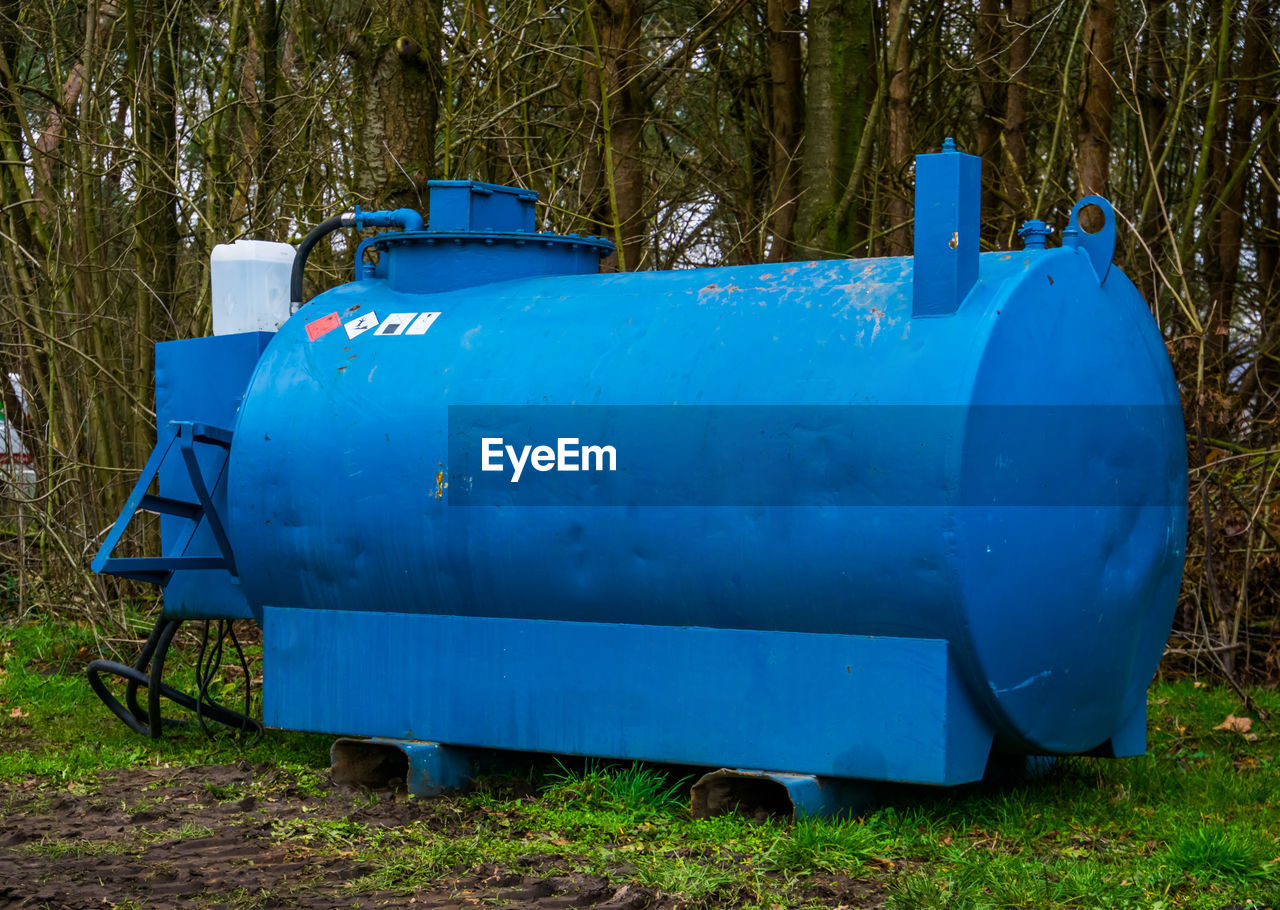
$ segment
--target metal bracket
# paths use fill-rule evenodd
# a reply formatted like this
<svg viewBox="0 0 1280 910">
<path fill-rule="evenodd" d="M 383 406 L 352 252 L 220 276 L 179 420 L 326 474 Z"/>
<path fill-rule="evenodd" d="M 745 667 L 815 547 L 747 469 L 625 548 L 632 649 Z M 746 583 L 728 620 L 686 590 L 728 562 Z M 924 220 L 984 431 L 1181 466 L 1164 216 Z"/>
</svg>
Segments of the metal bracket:
<svg viewBox="0 0 1280 910">
<path fill-rule="evenodd" d="M 335 783 L 360 785 L 376 788 L 404 785 L 409 793 L 421 797 L 435 796 L 447 791 L 464 789 L 474 776 L 473 757 L 469 750 L 441 743 L 378 737 L 363 739 L 345 738 L 336 739 L 331 750 L 331 772 Z"/>
<path fill-rule="evenodd" d="M 375 265 L 371 263 L 366 263 L 364 258 L 367 250 L 382 239 L 378 234 L 364 239 L 358 245 L 354 261 L 354 281 L 359 281 L 374 277 Z"/>
<path fill-rule="evenodd" d="M 809 816 L 862 815 L 875 801 L 875 788 L 871 782 L 847 779 L 827 778 L 803 774 L 723 768 L 703 775 L 691 787 L 691 812 L 694 818 L 706 818 L 728 813 L 763 815 L 793 819 Z"/>
<path fill-rule="evenodd" d="M 157 443 L 114 525 L 92 563 L 93 571 L 163 585 L 168 583 L 174 571 L 197 569 L 225 569 L 236 578 L 235 561 L 222 519 L 212 501 L 211 490 L 216 489 L 226 471 L 227 457 L 223 458 L 211 485 L 206 483 L 195 449 L 196 443 L 216 446 L 229 452 L 232 439 L 231 431 L 205 424 L 173 420 L 161 431 Z M 189 525 L 174 542 L 169 552 L 158 557 L 118 558 L 110 556 L 139 510 L 186 519 Z M 197 502 L 150 494 L 148 490 L 175 443 L 178 444 Z M 221 555 L 212 557 L 184 556 L 185 552 L 202 520 L 206 520 Z"/>
<path fill-rule="evenodd" d="M 1062 233 L 1064 245 L 1083 250 L 1088 256 L 1101 284 L 1106 281 L 1114 255 L 1116 236 L 1116 219 L 1113 205 L 1106 199 L 1097 195 L 1088 195 L 1079 200 L 1071 211 L 1068 226 Z M 1105 220 L 1104 226 L 1098 232 L 1088 233 L 1081 231 L 1078 221 L 1080 211 L 1090 205 L 1096 206 L 1103 212 Z"/>
</svg>

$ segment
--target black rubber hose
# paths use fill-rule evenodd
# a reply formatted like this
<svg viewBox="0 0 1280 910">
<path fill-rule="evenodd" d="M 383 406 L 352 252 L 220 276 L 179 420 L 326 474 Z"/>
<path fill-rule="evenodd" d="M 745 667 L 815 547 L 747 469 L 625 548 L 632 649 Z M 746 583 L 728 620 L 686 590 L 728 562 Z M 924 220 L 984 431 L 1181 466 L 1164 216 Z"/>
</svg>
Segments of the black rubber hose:
<svg viewBox="0 0 1280 910">
<path fill-rule="evenodd" d="M 174 635 L 181 624 L 181 620 L 171 620 L 160 633 L 152 661 L 150 675 L 151 683 L 148 687 L 148 714 L 150 721 L 150 735 L 153 740 L 161 737 L 164 722 L 160 710 L 163 687 L 161 683 L 165 658 Z"/>
<path fill-rule="evenodd" d="M 252 706 L 252 679 L 247 658 L 234 630 L 234 624 L 231 620 L 227 622 L 228 632 L 236 652 L 245 679 L 244 690 L 244 711 L 234 713 L 241 713 L 244 718 L 256 726 L 256 736 L 261 737 L 263 730 L 262 726 L 254 721 L 250 714 Z M 245 733 L 245 727 L 241 726 L 241 734 Z"/>
<path fill-rule="evenodd" d="M 210 621 L 206 620 L 196 665 L 197 689 L 197 720 L 202 729 L 212 738 L 213 734 L 204 721 L 206 713 L 213 719 L 212 711 L 217 710 L 240 719 L 237 732 L 241 736 L 252 731 L 257 738 L 263 734 L 263 727 L 250 716 L 252 697 L 252 680 L 247 661 L 234 630 L 234 621 L 226 618 L 216 620 L 216 632 L 213 638 L 213 646 L 209 646 L 209 635 Z M 226 707 L 217 702 L 209 692 L 223 663 L 224 643 L 228 637 L 231 641 L 237 654 L 244 677 L 244 711 L 240 712 Z"/>
<path fill-rule="evenodd" d="M 169 620 L 162 617 L 157 620 L 136 664 L 131 666 L 101 659 L 90 662 L 86 671 L 91 688 L 108 709 L 130 729 L 141 735 L 160 738 L 165 724 L 184 723 L 176 720 L 163 718 L 160 709 L 161 696 L 190 711 L 196 712 L 204 718 L 234 729 L 241 733 L 252 730 L 260 736 L 263 729 L 260 723 L 247 714 L 249 699 L 246 692 L 246 713 L 242 714 L 214 703 L 205 702 L 162 683 L 162 677 L 166 653 L 182 620 Z M 102 678 L 105 673 L 127 681 L 126 706 L 110 692 Z M 139 687 L 148 689 L 148 706 L 145 710 L 137 701 L 137 691 Z"/>
<path fill-rule="evenodd" d="M 131 667 L 112 661 L 99 659 L 91 662 L 86 669 L 90 685 L 109 710 L 132 730 L 142 735 L 151 736 L 152 727 L 137 720 L 120 701 L 112 695 L 101 678 L 102 673 L 109 673 L 120 678 L 136 682 L 143 687 L 150 688 L 154 682 L 153 678 Z M 203 711 L 206 717 L 221 724 L 238 730 L 245 729 L 260 731 L 261 727 L 256 720 L 218 706 L 206 706 Z M 159 684 L 155 687 L 166 697 L 182 708 L 195 712 L 197 701 L 189 695 L 164 684 Z M 172 724 L 184 722 L 167 719 L 166 723 Z"/>
<path fill-rule="evenodd" d="M 161 614 L 157 619 L 139 656 L 133 666 L 140 673 L 145 673 L 153 655 L 160 635 L 167 623 L 166 619 Z M 137 694 L 139 688 L 146 688 L 147 683 L 141 683 L 136 679 L 129 677 L 126 690 L 126 704 L 133 715 L 141 724 L 149 725 L 149 718 L 146 710 L 138 703 Z"/>
<path fill-rule="evenodd" d="M 304 275 L 307 259 L 312 248 L 323 238 L 337 229 L 351 225 L 353 216 L 347 212 L 327 219 L 311 230 L 298 247 L 292 269 L 290 294 L 292 309 L 296 310 L 304 301 Z"/>
<path fill-rule="evenodd" d="M 91 688 L 109 710 L 120 720 L 136 733 L 143 735 L 150 735 L 149 725 L 143 723 L 110 692 L 101 678 L 101 674 L 107 673 L 144 686 L 149 686 L 151 682 L 149 677 L 132 667 L 106 660 L 99 659 L 89 662 L 86 672 Z"/>
</svg>

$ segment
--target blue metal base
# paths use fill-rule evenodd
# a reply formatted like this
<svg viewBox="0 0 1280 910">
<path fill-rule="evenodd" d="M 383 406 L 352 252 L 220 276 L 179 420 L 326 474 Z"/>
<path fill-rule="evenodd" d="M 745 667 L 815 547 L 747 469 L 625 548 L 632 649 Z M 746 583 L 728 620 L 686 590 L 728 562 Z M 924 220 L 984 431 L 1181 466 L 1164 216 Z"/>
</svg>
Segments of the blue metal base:
<svg viewBox="0 0 1280 910">
<path fill-rule="evenodd" d="M 974 709 L 957 675 L 947 641 L 828 634 L 276 608 L 264 610 L 264 720 L 269 727 L 409 740 L 428 740 L 468 747 L 721 767 L 776 768 L 825 777 L 956 785 L 982 779 L 993 737 Z"/>
<path fill-rule="evenodd" d="M 156 345 L 156 398 L 157 426 L 162 427 L 172 420 L 196 421 L 228 428 L 234 427 L 248 381 L 273 333 L 255 332 L 166 342 Z M 174 572 L 164 591 L 164 615 L 180 619 L 231 618 L 260 620 L 260 613 L 248 604 L 237 579 L 224 569 Z M 162 495 L 189 498 L 192 493 L 190 481 L 182 465 L 172 459 L 159 470 L 159 488 Z M 215 540 L 207 525 L 197 528 L 188 550 L 189 554 L 218 554 Z M 161 519 L 162 551 L 168 552 L 181 529 L 181 521 L 167 517 Z M 211 490 L 215 508 L 224 516 L 227 508 L 227 490 L 225 482 Z M 201 461 L 211 475 L 217 453 L 201 453 Z"/>
<path fill-rule="evenodd" d="M 415 796 L 426 797 L 465 788 L 474 775 L 474 763 L 468 751 L 438 743 L 377 738 L 365 739 L 339 738 L 331 748 L 331 771 L 335 782 L 369 786 L 377 788 L 388 786 L 395 788 L 402 784 Z"/>
<path fill-rule="evenodd" d="M 1111 758 L 1133 757 L 1145 754 L 1146 744 L 1147 707 L 1144 700 L 1125 721 L 1117 732 L 1104 744 L 1089 754 L 1100 757 Z"/>
<path fill-rule="evenodd" d="M 94 571 L 155 583 L 164 586 L 164 616 L 178 619 L 257 619 L 240 588 L 234 557 L 223 521 L 227 508 L 226 473 L 234 425 L 244 389 L 272 333 L 247 333 L 160 343 L 156 347 L 156 389 L 157 443 L 121 513 L 92 564 Z M 115 557 L 111 555 L 138 511 L 160 514 L 161 557 Z M 153 481 L 158 482 L 158 496 L 149 492 Z"/>
<path fill-rule="evenodd" d="M 691 812 L 696 819 L 731 813 L 758 814 L 796 818 L 807 816 L 860 815 L 873 803 L 875 794 L 874 785 L 863 782 L 788 773 L 733 769 L 721 769 L 704 775 L 691 787 Z"/>
</svg>

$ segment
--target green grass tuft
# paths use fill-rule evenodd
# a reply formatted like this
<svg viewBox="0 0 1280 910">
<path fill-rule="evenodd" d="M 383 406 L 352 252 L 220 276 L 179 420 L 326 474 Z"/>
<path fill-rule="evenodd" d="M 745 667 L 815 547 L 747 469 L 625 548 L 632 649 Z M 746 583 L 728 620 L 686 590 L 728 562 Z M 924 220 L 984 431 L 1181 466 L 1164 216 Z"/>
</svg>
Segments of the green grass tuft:
<svg viewBox="0 0 1280 910">
<path fill-rule="evenodd" d="M 1178 836 L 1169 846 L 1169 860 L 1174 867 L 1196 875 L 1236 877 L 1255 877 L 1269 874 L 1272 868 L 1267 863 L 1276 848 L 1273 842 L 1270 850 L 1263 841 L 1247 832 L 1221 824 L 1211 824 L 1194 828 Z"/>
<path fill-rule="evenodd" d="M 763 864 L 768 868 L 791 874 L 815 870 L 831 873 L 853 873 L 886 848 L 889 844 L 883 832 L 856 821 L 816 819 L 806 817 L 796 823 L 792 829 L 779 837 L 763 858 Z"/>
<path fill-rule="evenodd" d="M 43 855 L 55 860 L 72 857 L 119 855 L 141 852 L 141 846 L 126 840 L 102 840 L 68 839 L 52 837 L 46 837 L 37 842 L 22 845 L 21 850 L 26 853 Z"/>
<path fill-rule="evenodd" d="M 688 787 L 688 778 L 672 780 L 664 773 L 637 763 L 625 766 L 588 762 L 585 770 L 579 773 L 568 770 L 562 763 L 558 763 L 560 770 L 550 775 L 543 793 L 548 799 L 572 805 L 580 809 L 598 809 L 609 810 L 625 807 L 632 809 L 647 809 L 661 812 L 684 806 Z"/>
<path fill-rule="evenodd" d="M 271 836 L 277 840 L 350 848 L 363 843 L 378 843 L 378 832 L 367 825 L 347 819 L 315 819 L 302 817 L 275 820 L 271 827 Z"/>
<path fill-rule="evenodd" d="M 499 862 L 510 858 L 509 852 L 485 837 L 474 835 L 470 836 L 431 839 L 428 843 L 367 853 L 363 857 L 375 866 L 375 870 L 354 880 L 348 885 L 347 890 L 354 893 L 374 891 L 397 891 L 408 893 L 419 887 L 431 884 L 445 874 L 463 872 L 473 869 L 484 863 Z"/>
</svg>

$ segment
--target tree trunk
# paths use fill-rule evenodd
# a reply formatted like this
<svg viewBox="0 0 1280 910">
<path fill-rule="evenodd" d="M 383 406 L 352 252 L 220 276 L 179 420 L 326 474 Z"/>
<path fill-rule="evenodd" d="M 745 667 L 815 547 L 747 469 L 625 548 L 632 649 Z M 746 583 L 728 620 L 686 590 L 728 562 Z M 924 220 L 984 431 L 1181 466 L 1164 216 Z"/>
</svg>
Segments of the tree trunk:
<svg viewBox="0 0 1280 910">
<path fill-rule="evenodd" d="M 1217 0 L 1208 6 L 1217 13 L 1210 19 L 1224 31 L 1209 45 L 1223 48 L 1212 78 L 1219 88 L 1210 95 L 1209 105 L 1213 108 L 1208 133 L 1208 155 L 1203 188 L 1194 198 L 1206 202 L 1206 214 L 1202 217 L 1200 242 L 1203 250 L 1203 272 L 1208 288 L 1209 317 L 1206 324 L 1209 337 L 1206 342 L 1206 373 L 1211 387 L 1221 391 L 1228 381 L 1226 359 L 1230 338 L 1229 302 L 1224 295 L 1229 294 L 1233 278 L 1227 278 L 1231 267 L 1223 258 L 1224 251 L 1229 254 L 1231 243 L 1226 238 L 1230 217 L 1223 207 L 1215 217 L 1208 214 L 1207 206 L 1210 201 L 1220 198 L 1225 187 L 1232 106 L 1229 101 L 1231 72 L 1230 50 L 1235 38 L 1232 15 L 1226 5 L 1231 0 Z M 1215 422 L 1212 435 L 1220 436 L 1225 427 Z"/>
<path fill-rule="evenodd" d="M 368 23 L 364 30 L 351 36 L 348 47 L 354 63 L 354 94 L 358 101 L 355 136 L 358 148 L 357 191 L 367 204 L 381 208 L 407 207 L 426 210 L 425 188 L 434 167 L 441 15 L 440 0 L 389 0 L 375 4 L 357 19 Z"/>
<path fill-rule="evenodd" d="M 1084 27 L 1084 50 L 1082 84 L 1079 101 L 1078 169 L 1080 193 L 1107 195 L 1114 96 L 1112 67 L 1114 55 L 1114 34 L 1116 15 L 1115 0 L 1090 0 Z M 1080 219 L 1085 230 L 1092 231 L 1101 228 L 1101 214 L 1091 209 Z"/>
<path fill-rule="evenodd" d="M 1168 68 L 1164 57 L 1168 6 L 1162 4 L 1155 9 L 1142 35 L 1138 56 L 1137 91 L 1137 106 L 1142 132 L 1141 166 L 1138 192 L 1142 207 L 1135 214 L 1138 219 L 1138 230 L 1148 243 L 1150 254 L 1147 261 L 1139 260 L 1138 269 L 1131 277 L 1148 298 L 1150 304 L 1158 314 L 1162 313 L 1161 300 L 1165 289 L 1153 266 L 1166 256 L 1169 226 L 1164 205 L 1157 204 L 1155 192 L 1159 179 L 1157 163 L 1163 154 L 1165 131 L 1169 99 Z M 1185 326 L 1187 321 L 1179 307 L 1168 307 L 1170 318 Z"/>
<path fill-rule="evenodd" d="M 275 211 L 280 174 L 277 159 L 280 145 L 276 122 L 280 99 L 286 95 L 286 89 L 280 63 L 281 51 L 281 23 L 280 10 L 277 0 L 262 0 L 257 17 L 256 34 L 262 77 L 257 109 L 258 117 L 258 133 L 256 139 L 256 165 L 254 169 L 257 181 L 256 200 L 258 210 L 264 212 Z"/>
<path fill-rule="evenodd" d="M 1259 199 L 1258 204 L 1259 221 L 1255 242 L 1259 310 L 1261 323 L 1259 349 L 1256 359 L 1256 383 L 1259 391 L 1254 397 L 1254 408 L 1260 422 L 1268 426 L 1269 445 L 1274 446 L 1280 438 L 1280 422 L 1275 418 L 1280 409 L 1280 191 L 1274 181 L 1262 180 L 1258 182 Z M 1271 174 L 1280 174 L 1280 131 L 1274 131 L 1264 141 L 1259 151 L 1260 164 Z M 1264 121 L 1275 111 L 1280 97 L 1280 69 L 1272 67 L 1269 89 L 1263 89 L 1259 115 Z"/>
<path fill-rule="evenodd" d="M 40 136 L 35 145 L 36 198 L 42 217 L 47 217 L 51 204 L 48 195 L 56 155 L 64 137 L 66 115 L 75 110 L 85 83 L 87 67 L 96 53 L 96 49 L 103 46 L 120 11 L 120 7 L 116 0 L 100 0 L 95 19 L 86 26 L 84 50 L 81 59 L 74 64 L 63 84 L 58 102 L 48 113 Z"/>
<path fill-rule="evenodd" d="M 1274 354 L 1264 359 L 1270 369 L 1267 389 L 1271 396 L 1280 396 L 1280 190 L 1275 179 L 1257 181 L 1259 193 L 1259 221 L 1255 246 L 1260 310 L 1263 315 L 1263 339 L 1273 332 L 1277 339 L 1276 347 L 1263 353 Z M 1267 123 L 1280 105 L 1280 68 L 1272 64 L 1267 78 L 1259 83 L 1259 120 Z M 1262 168 L 1274 177 L 1280 174 L 1280 131 L 1272 130 L 1259 149 L 1259 161 Z M 1270 23 L 1275 12 L 1273 0 L 1259 4 L 1259 20 L 1263 23 Z M 1272 404 L 1270 410 L 1274 413 L 1280 406 Z"/>
<path fill-rule="evenodd" d="M 801 43 L 801 14 L 799 0 L 767 0 L 771 84 L 770 101 L 771 138 L 770 145 L 770 182 L 771 242 L 766 261 L 776 262 L 787 259 L 791 251 L 798 210 L 800 189 L 798 155 L 803 128 L 803 85 Z"/>
<path fill-rule="evenodd" d="M 888 228 L 888 255 L 893 256 L 908 255 L 911 251 L 912 197 L 908 190 L 907 172 L 910 168 L 912 145 L 910 125 L 910 56 L 909 41 L 898 42 L 895 59 L 889 61 L 888 149 L 891 174 L 890 197 L 887 208 Z M 910 0 L 889 0 L 887 22 L 896 22 L 899 15 L 911 15 L 904 7 Z"/>
<path fill-rule="evenodd" d="M 640 18 L 641 12 L 639 0 L 594 0 L 590 6 L 593 62 L 599 86 L 603 175 L 609 203 L 609 219 L 617 249 L 610 263 L 607 259 L 603 266 L 631 272 L 643 267 L 645 243 L 648 225 L 645 208 L 646 184 L 642 139 L 646 106 L 641 88 L 646 62 L 641 46 Z"/>
<path fill-rule="evenodd" d="M 1001 142 L 1007 98 L 1005 79 L 1000 66 L 1003 51 L 1001 23 L 1004 15 L 1002 0 L 980 0 L 975 45 L 976 68 L 978 81 L 979 107 L 977 122 L 977 154 L 983 159 L 981 200 L 983 241 L 991 245 L 1007 231 L 1001 223 L 998 189 L 1003 185 L 1005 172 Z"/>
<path fill-rule="evenodd" d="M 1027 164 L 1027 116 L 1029 97 L 1032 16 L 1030 0 L 1011 0 L 1009 10 L 1012 32 L 1009 55 L 1009 71 L 1007 84 L 1003 143 L 1007 158 L 1003 171 L 1004 203 L 1004 217 L 1001 221 L 1000 246 L 1012 247 L 1013 233 L 1019 223 L 1030 215 Z"/>
<path fill-rule="evenodd" d="M 808 10 L 808 70 L 805 95 L 806 127 L 801 160 L 801 193 L 797 225 L 797 242 L 806 256 L 843 252 L 850 247 L 858 213 L 853 209 L 842 219 L 833 218 L 853 169 L 875 86 L 875 61 L 872 37 L 873 8 L 870 0 L 812 0 Z"/>
<path fill-rule="evenodd" d="M 135 361 L 140 375 L 150 377 L 156 317 L 178 320 L 178 326 L 166 325 L 156 335 L 200 333 L 204 327 L 194 317 L 194 301 L 182 301 L 187 305 L 180 308 L 176 293 L 176 276 L 180 241 L 177 193 L 173 181 L 178 159 L 177 139 L 176 62 L 180 37 L 176 16 L 166 15 L 164 10 L 150 10 L 144 17 L 144 39 L 138 58 L 140 141 L 146 153 L 140 157 L 137 169 L 137 217 L 134 223 L 134 256 L 139 277 Z"/>
<path fill-rule="evenodd" d="M 1235 101 L 1230 110 L 1230 129 L 1226 129 L 1226 117 L 1222 118 L 1223 131 L 1230 134 L 1222 160 L 1220 180 L 1228 182 L 1219 214 L 1216 235 L 1216 286 L 1212 291 L 1212 298 L 1218 302 L 1223 326 L 1229 328 L 1233 317 L 1244 231 L 1246 179 L 1234 179 L 1238 173 L 1249 166 L 1248 157 L 1258 111 L 1257 87 L 1263 72 L 1262 53 L 1269 23 L 1264 11 L 1265 0 L 1251 0 L 1245 20 L 1243 48 L 1235 80 Z M 1229 360 L 1229 334 L 1221 334 L 1218 356 L 1225 374 L 1233 368 Z"/>
</svg>

